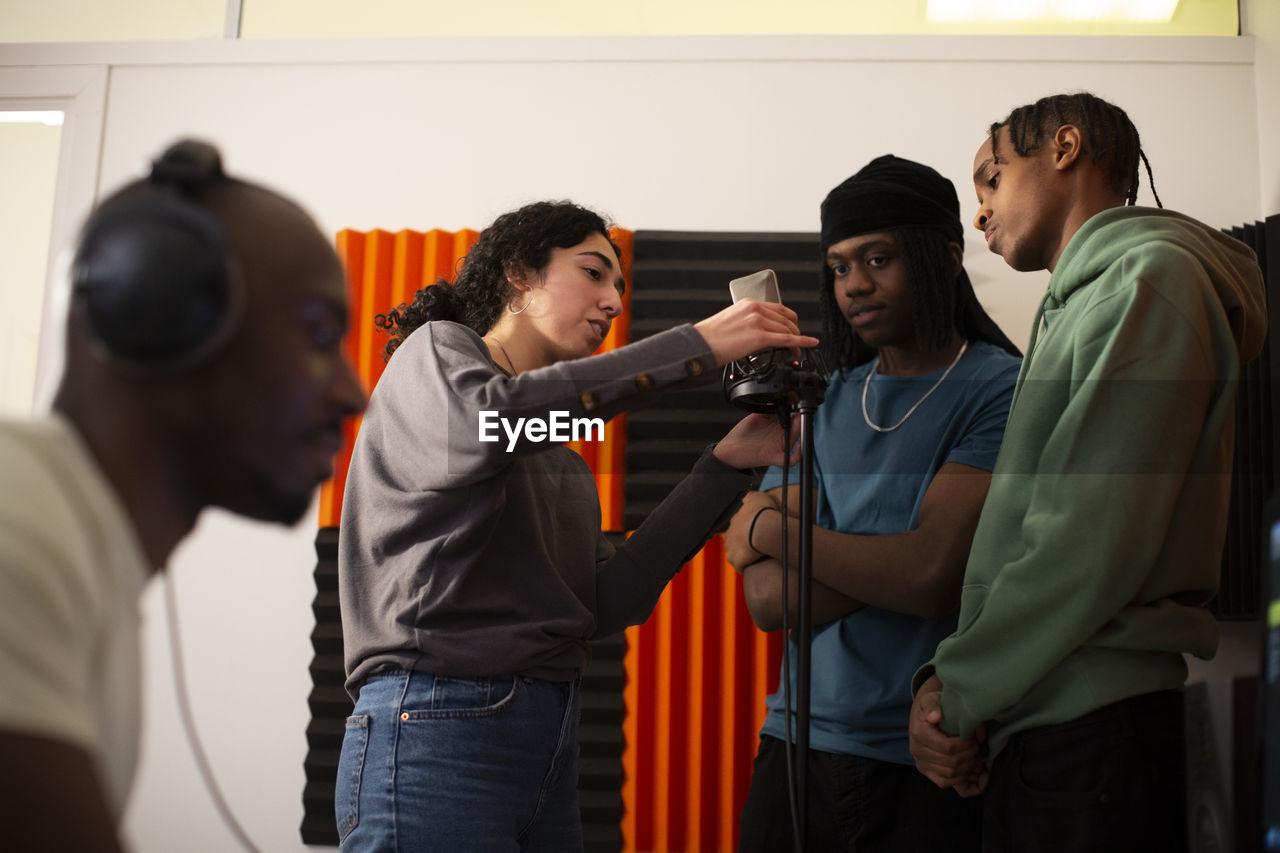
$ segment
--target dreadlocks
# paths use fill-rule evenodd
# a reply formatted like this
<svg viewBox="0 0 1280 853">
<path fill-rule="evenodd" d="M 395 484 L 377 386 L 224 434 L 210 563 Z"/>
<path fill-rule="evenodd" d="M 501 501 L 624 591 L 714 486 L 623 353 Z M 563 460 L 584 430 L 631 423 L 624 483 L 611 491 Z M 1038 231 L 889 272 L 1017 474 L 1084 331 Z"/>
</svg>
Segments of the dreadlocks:
<svg viewBox="0 0 1280 853">
<path fill-rule="evenodd" d="M 1086 148 L 1095 166 L 1107 160 L 1107 169 L 1112 189 L 1125 197 L 1128 205 L 1135 205 L 1139 186 L 1138 161 L 1143 162 L 1157 207 L 1163 207 L 1155 188 L 1150 164 L 1141 147 L 1138 131 L 1124 110 L 1088 92 L 1049 96 L 1013 110 L 1006 119 L 991 126 L 990 131 L 994 153 L 1001 127 L 1007 127 L 1012 145 L 1018 156 L 1025 157 L 1038 150 L 1041 140 L 1067 123 L 1080 127 Z"/>
</svg>

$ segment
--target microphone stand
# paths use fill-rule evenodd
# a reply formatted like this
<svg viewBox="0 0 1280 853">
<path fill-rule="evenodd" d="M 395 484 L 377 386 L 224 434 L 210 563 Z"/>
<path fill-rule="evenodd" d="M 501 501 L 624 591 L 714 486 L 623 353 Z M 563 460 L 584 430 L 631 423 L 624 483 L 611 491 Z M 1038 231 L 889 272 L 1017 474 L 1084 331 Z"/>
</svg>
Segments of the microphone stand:
<svg viewBox="0 0 1280 853">
<path fill-rule="evenodd" d="M 812 628 L 812 532 L 815 521 L 813 474 L 813 415 L 824 397 L 826 382 L 810 372 L 799 376 L 799 388 L 791 409 L 799 414 L 801 431 L 799 574 L 797 659 L 796 734 L 796 775 L 797 819 L 802 851 L 807 848 L 808 834 L 807 807 L 807 755 L 809 750 L 811 654 Z M 784 572 L 783 583 L 788 582 Z"/>
<path fill-rule="evenodd" d="M 824 397 L 828 382 L 823 372 L 811 369 L 807 361 L 792 359 L 782 363 L 771 363 L 762 368 L 734 363 L 725 370 L 726 397 L 736 406 L 749 411 L 776 414 L 784 425 L 798 412 L 800 419 L 800 507 L 798 627 L 795 631 L 797 651 L 796 732 L 795 748 L 796 826 L 800 848 L 796 853 L 803 853 L 808 842 L 807 797 L 807 757 L 809 742 L 812 617 L 812 532 L 816 512 L 813 495 L 813 416 Z M 788 582 L 787 567 L 790 555 L 785 549 L 781 558 L 784 595 Z M 791 685 L 784 683 L 781 688 L 787 692 Z M 784 639 L 783 655 L 788 655 Z M 788 523 L 784 513 L 783 525 Z"/>
</svg>

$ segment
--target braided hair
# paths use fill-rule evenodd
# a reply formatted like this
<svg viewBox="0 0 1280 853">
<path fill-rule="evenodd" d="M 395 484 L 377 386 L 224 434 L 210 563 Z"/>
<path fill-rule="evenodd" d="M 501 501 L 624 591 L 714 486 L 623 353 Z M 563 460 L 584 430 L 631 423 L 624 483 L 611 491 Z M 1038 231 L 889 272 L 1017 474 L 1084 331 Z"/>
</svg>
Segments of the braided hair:
<svg viewBox="0 0 1280 853">
<path fill-rule="evenodd" d="M 1150 163 L 1141 147 L 1138 131 L 1124 110 L 1090 93 L 1083 92 L 1044 97 L 1033 103 L 1016 108 L 1003 121 L 992 124 L 989 131 L 995 154 L 1001 127 L 1007 127 L 1014 151 L 1021 157 L 1026 157 L 1037 150 L 1042 139 L 1064 125 L 1071 124 L 1079 127 L 1084 137 L 1085 148 L 1095 165 L 1105 162 L 1112 191 L 1124 196 L 1128 205 L 1136 204 L 1139 183 L 1138 164 L 1140 159 L 1145 168 L 1157 207 L 1163 207 L 1155 188 Z"/>
<path fill-rule="evenodd" d="M 917 344 L 924 350 L 937 350 L 945 347 L 956 330 L 968 341 L 984 341 L 995 345 L 1016 356 L 1022 354 L 980 305 L 963 265 L 957 273 L 948 235 L 934 227 L 904 227 L 888 230 L 897 244 L 912 296 L 912 312 Z M 823 327 L 822 354 L 826 363 L 837 369 L 849 369 L 872 360 L 878 351 L 861 340 L 840 310 L 835 297 L 834 273 L 824 259 L 821 268 L 820 309 Z"/>
<path fill-rule="evenodd" d="M 483 336 L 494 326 L 504 309 L 516 296 L 516 290 L 507 279 L 507 273 L 514 268 L 543 269 L 549 261 L 553 249 L 574 247 L 596 232 L 609 237 L 608 224 L 598 213 L 568 201 L 539 201 L 501 215 L 483 231 L 464 259 L 452 285 L 443 279 L 419 289 L 412 300 L 374 318 L 374 325 L 391 336 L 382 355 L 386 361 L 411 333 L 428 321 L 445 320 L 462 323 Z M 610 244 L 621 258 L 621 252 L 610 238 Z"/>
</svg>

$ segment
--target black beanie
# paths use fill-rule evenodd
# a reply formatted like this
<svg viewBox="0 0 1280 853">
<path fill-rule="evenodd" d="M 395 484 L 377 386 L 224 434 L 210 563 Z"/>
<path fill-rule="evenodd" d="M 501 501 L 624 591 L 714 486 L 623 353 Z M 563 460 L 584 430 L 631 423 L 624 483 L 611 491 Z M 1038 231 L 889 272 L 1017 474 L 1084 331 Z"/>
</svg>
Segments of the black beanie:
<svg viewBox="0 0 1280 853">
<path fill-rule="evenodd" d="M 883 155 L 873 160 L 830 192 L 821 204 L 821 248 L 824 252 L 832 245 L 850 237 L 907 226 L 923 226 L 939 228 L 949 239 L 964 245 L 958 198 L 952 183 L 929 166 L 891 155 Z"/>
</svg>

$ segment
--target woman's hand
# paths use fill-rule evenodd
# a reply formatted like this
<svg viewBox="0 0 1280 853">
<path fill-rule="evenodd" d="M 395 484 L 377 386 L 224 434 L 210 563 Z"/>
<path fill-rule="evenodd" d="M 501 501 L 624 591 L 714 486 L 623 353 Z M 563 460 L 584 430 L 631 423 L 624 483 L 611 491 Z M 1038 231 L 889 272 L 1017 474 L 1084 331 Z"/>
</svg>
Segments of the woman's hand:
<svg viewBox="0 0 1280 853">
<path fill-rule="evenodd" d="M 743 300 L 695 324 L 695 328 L 705 339 L 715 358 L 718 367 L 760 351 L 775 348 L 794 350 L 816 347 L 819 342 L 817 338 L 799 333 L 796 313 L 782 304 Z"/>
<path fill-rule="evenodd" d="M 783 465 L 785 460 L 795 465 L 800 459 L 799 442 L 795 444 L 789 454 L 785 445 L 785 433 L 775 418 L 766 414 L 753 413 L 740 420 L 715 447 L 713 453 L 720 460 L 734 468 L 743 469 L 773 465 Z M 793 437 L 798 435 L 798 415 L 793 417 L 791 433 Z"/>
</svg>

